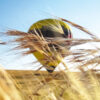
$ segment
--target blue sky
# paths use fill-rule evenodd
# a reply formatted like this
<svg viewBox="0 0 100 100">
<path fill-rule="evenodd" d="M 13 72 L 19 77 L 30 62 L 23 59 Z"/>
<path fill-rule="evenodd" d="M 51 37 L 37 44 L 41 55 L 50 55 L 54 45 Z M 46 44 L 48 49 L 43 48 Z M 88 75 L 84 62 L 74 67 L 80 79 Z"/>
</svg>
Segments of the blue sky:
<svg viewBox="0 0 100 100">
<path fill-rule="evenodd" d="M 100 31 L 100 0 L 0 0 L 0 31 L 6 30 L 9 29 L 16 29 L 18 30 L 27 32 L 30 26 L 31 25 L 35 22 L 39 20 L 47 18 L 52 18 L 53 16 L 51 15 L 53 15 L 67 19 L 74 22 L 87 28 L 99 37 Z M 11 47 L 4 46 L 0 47 L 0 63 L 7 68 L 21 68 L 22 64 L 26 61 L 25 60 L 30 59 L 31 62 L 34 58 L 35 59 L 32 55 L 28 57 L 27 57 L 23 60 L 24 59 L 20 59 L 20 61 L 16 61 L 12 60 L 15 59 L 13 53 L 3 53 L 4 51 L 8 51 L 6 50 Z M 71 26 L 74 38 L 79 38 L 88 37 L 84 33 L 72 27 Z"/>
</svg>

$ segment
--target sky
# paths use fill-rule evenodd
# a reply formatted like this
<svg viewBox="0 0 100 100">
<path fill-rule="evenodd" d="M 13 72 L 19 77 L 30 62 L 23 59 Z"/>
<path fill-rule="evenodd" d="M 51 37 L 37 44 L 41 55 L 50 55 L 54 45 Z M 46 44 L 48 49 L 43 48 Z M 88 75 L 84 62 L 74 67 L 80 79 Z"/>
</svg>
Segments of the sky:
<svg viewBox="0 0 100 100">
<path fill-rule="evenodd" d="M 100 37 L 100 0 L 0 0 L 0 30 L 1 32 L 5 30 L 12 29 L 14 29 L 22 31 L 27 32 L 30 26 L 37 21 L 43 19 L 48 18 L 52 18 L 55 16 L 61 17 L 67 19 L 85 27 L 99 37 Z M 0 46 L 0 64 L 6 68 L 9 69 L 29 69 L 33 68 L 28 66 L 30 65 L 26 65 L 24 64 L 27 63 L 28 63 L 34 60 L 35 60 L 35 57 L 33 55 L 29 55 L 29 56 L 24 58 L 24 59 L 19 57 L 15 57 L 14 53 L 10 52 L 8 54 L 7 50 L 11 47 L 9 46 Z M 86 38 L 87 36 L 86 34 L 70 26 L 72 29 L 73 36 L 76 38 Z M 0 40 L 7 39 L 6 37 L 1 37 Z M 23 68 L 23 65 L 25 65 L 25 66 Z"/>
</svg>

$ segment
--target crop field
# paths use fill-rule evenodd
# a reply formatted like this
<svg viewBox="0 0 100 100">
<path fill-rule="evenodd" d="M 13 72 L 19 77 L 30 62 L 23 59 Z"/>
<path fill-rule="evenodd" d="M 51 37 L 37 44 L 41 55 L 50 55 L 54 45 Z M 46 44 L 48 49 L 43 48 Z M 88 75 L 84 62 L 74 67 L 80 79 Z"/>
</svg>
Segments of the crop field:
<svg viewBox="0 0 100 100">
<path fill-rule="evenodd" d="M 55 72 L 52 74 L 48 74 L 48 72 L 42 71 L 37 71 L 39 72 L 34 71 L 16 70 L 7 70 L 7 72 L 12 78 L 13 83 L 19 92 L 20 92 L 22 100 L 54 100 L 86 100 L 87 97 L 87 100 L 91 100 L 96 96 L 92 97 L 91 99 L 89 98 L 91 95 L 93 91 L 95 96 L 95 93 L 96 92 L 98 92 L 99 95 L 99 90 L 98 84 L 100 86 L 98 83 L 99 83 L 100 79 L 100 74 L 95 74 L 96 79 L 89 78 L 88 72 L 87 71 L 84 75 L 80 73 L 76 72 L 72 72 L 69 74 L 75 76 L 76 80 L 72 79 L 67 79 L 70 77 L 64 74 L 66 73 L 60 72 Z M 83 94 L 80 94 L 80 91 L 83 92 Z M 76 87 L 76 89 L 75 90 L 74 84 Z M 72 95 L 75 97 L 70 97 Z M 96 80 L 94 83 L 93 80 Z M 93 90 L 97 89 L 97 91 L 96 91 Z M 90 94 L 89 91 L 92 91 Z M 86 92 L 89 94 L 85 94 Z M 99 98 L 95 100 L 99 100 Z M 78 85 L 78 86 L 76 85 L 77 83 Z M 91 86 L 94 85 L 96 86 Z M 78 90 L 76 90 L 77 88 Z M 80 88 L 81 90 L 79 90 Z M 85 88 L 86 90 L 84 90 Z M 74 82 L 71 82 L 72 81 Z M 98 86 L 98 89 L 97 88 Z"/>
<path fill-rule="evenodd" d="M 48 38 L 41 37 L 38 35 L 33 34 L 29 34 L 25 32 L 14 30 L 10 30 L 6 32 L 5 33 L 6 36 L 18 36 L 13 40 L 9 41 L 6 43 L 2 43 L 5 45 L 10 44 L 10 43 L 15 46 L 9 51 L 13 50 L 18 51 L 15 55 L 20 54 L 21 54 L 21 58 L 22 57 L 35 53 L 39 58 L 36 62 L 32 62 L 31 64 L 35 64 L 39 62 L 43 65 L 39 66 L 36 66 L 37 70 L 38 71 L 28 70 L 4 70 L 1 66 L 0 69 L 0 100 L 100 100 L 100 71 L 99 73 L 100 67 L 100 49 L 99 45 L 98 47 L 92 44 L 93 43 L 100 43 L 100 39 L 83 27 L 65 19 L 61 18 L 62 21 L 68 22 L 68 23 L 86 33 L 91 37 L 88 39 L 77 39 L 73 38 L 71 39 L 57 38 L 59 37 L 51 38 L 46 37 Z M 60 63 L 64 66 L 63 70 L 55 71 L 54 71 L 53 67 L 54 69 Z M 83 45 L 88 46 L 85 44 L 90 44 L 91 46 L 95 48 L 77 48 L 77 46 L 80 47 Z M 71 68 L 79 70 L 76 72 L 70 71 Z M 41 68 L 44 68 L 48 71 L 40 71 Z M 57 27 L 56 28 L 54 27 L 52 28 L 56 30 L 58 28 L 59 32 L 60 32 L 59 28 Z M 66 62 L 62 60 L 64 60 L 64 58 L 66 58 Z M 53 73 L 47 73 L 51 71 Z M 67 65 L 69 63 L 71 66 Z M 38 56 L 36 52 L 38 52 Z"/>
</svg>

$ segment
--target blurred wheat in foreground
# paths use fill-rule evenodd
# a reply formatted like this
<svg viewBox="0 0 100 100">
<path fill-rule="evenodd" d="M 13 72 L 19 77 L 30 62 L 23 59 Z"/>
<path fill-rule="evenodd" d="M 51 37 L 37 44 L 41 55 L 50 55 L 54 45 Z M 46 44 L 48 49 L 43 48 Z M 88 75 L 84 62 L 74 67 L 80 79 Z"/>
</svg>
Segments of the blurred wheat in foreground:
<svg viewBox="0 0 100 100">
<path fill-rule="evenodd" d="M 2 69 L 0 65 L 0 100 L 23 100 L 21 98 L 21 94 L 19 92 L 16 88 L 14 83 L 12 82 L 11 78 L 3 68 Z"/>
<path fill-rule="evenodd" d="M 0 69 L 0 100 L 100 100 L 100 75 L 90 71 L 89 72 L 85 72 L 84 74 L 76 72 L 60 72 L 60 74 L 56 72 L 52 74 L 52 76 L 45 72 L 39 71 L 41 72 L 28 71 L 4 71 L 1 67 Z M 12 80 L 9 76 L 11 75 L 13 78 Z M 8 74 L 6 73 L 8 72 Z"/>
<path fill-rule="evenodd" d="M 61 70 L 57 72 L 56 71 L 51 74 L 48 73 L 44 71 L 5 71 L 4 69 L 0 68 L 0 100 L 100 100 L 100 78 L 99 69 L 95 69 L 100 66 L 100 48 L 95 46 L 94 45 L 94 50 L 93 48 L 87 49 L 72 49 L 68 50 L 67 48 L 71 48 L 76 46 L 78 45 L 79 46 L 86 43 L 91 43 L 96 42 L 94 43 L 99 43 L 100 41 L 96 36 L 84 28 L 76 24 L 64 19 L 60 19 L 67 22 L 73 26 L 87 33 L 91 38 L 92 39 L 64 39 L 60 38 L 60 39 L 44 38 L 37 35 L 29 34 L 20 31 L 12 30 L 5 32 L 7 36 L 17 36 L 17 38 L 12 41 L 8 42 L 9 43 L 18 43 L 14 49 L 15 50 L 20 50 L 29 48 L 33 48 L 22 52 L 23 55 L 27 55 L 33 53 L 35 49 L 36 50 L 43 53 L 47 56 L 47 59 L 43 59 L 45 60 L 52 61 L 52 59 L 54 59 L 54 55 L 50 58 L 49 59 L 45 52 L 51 52 L 50 48 L 47 46 L 50 44 L 56 45 L 60 48 L 61 52 L 57 52 L 55 48 L 55 52 L 52 52 L 52 55 L 58 54 L 55 57 L 55 59 L 62 59 L 63 57 L 67 57 L 67 61 L 71 64 L 72 64 L 74 68 L 79 70 L 79 72 L 71 72 L 66 63 L 62 62 L 65 68 L 65 70 Z M 91 66 L 91 69 L 88 67 Z"/>
</svg>

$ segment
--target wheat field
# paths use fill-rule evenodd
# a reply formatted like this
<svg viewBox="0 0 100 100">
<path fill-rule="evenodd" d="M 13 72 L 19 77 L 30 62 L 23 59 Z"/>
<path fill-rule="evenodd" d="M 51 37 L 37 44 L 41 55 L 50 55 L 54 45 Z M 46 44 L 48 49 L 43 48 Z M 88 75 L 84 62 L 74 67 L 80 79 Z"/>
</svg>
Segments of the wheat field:
<svg viewBox="0 0 100 100">
<path fill-rule="evenodd" d="M 1 69 L 0 72 L 0 100 L 99 100 L 100 98 L 100 74 L 94 74 L 94 72 L 87 72 L 84 74 L 76 72 L 68 72 L 68 74 L 63 72 L 56 72 L 51 75 L 44 71 L 37 71 L 39 72 L 33 71 L 29 71 L 17 70 L 19 71 L 13 70 L 7 70 Z"/>
<path fill-rule="evenodd" d="M 57 44 L 59 47 L 63 52 L 56 52 L 55 60 L 56 59 L 60 61 L 61 60 L 65 68 L 64 70 L 54 71 L 53 73 L 49 73 L 45 71 L 40 70 L 43 66 L 37 70 L 31 71 L 33 70 L 28 71 L 22 70 L 4 70 L 1 66 L 0 69 L 0 100 L 100 100 L 100 76 L 99 69 L 95 68 L 100 66 L 100 48 L 93 45 L 94 49 L 75 49 L 71 50 L 67 49 L 78 45 L 79 46 L 86 43 L 91 43 L 96 42 L 94 43 L 99 43 L 100 41 L 96 36 L 83 27 L 65 19 L 60 19 L 79 29 L 83 31 L 89 35 L 91 39 L 63 39 L 41 38 L 40 36 L 36 36 L 32 34 L 27 34 L 27 32 L 23 32 L 15 30 L 8 30 L 7 32 L 1 33 L 6 35 L 7 36 L 18 36 L 13 41 L 9 41 L 6 43 L 1 43 L 1 45 L 6 45 L 10 43 L 18 43 L 18 45 L 12 49 L 15 50 L 22 50 L 21 55 L 22 53 L 22 57 L 26 56 L 32 53 L 36 50 L 45 54 L 46 55 L 45 51 L 47 50 L 48 52 L 48 44 Z M 78 72 L 74 72 L 70 71 L 67 64 L 60 59 L 62 59 L 62 55 L 65 57 L 67 57 L 70 64 L 73 65 L 73 68 L 77 68 L 79 70 Z M 31 46 L 33 50 L 28 49 L 28 51 L 23 51 L 23 49 L 25 49 L 30 48 Z M 66 42 L 70 42 L 70 45 L 65 46 Z M 64 47 L 60 46 L 63 42 Z M 46 60 L 50 61 L 52 60 L 48 58 Z M 55 55 L 53 51 L 51 55 Z M 89 66 L 93 66 L 90 70 Z M 50 57 L 53 59 L 55 57 Z M 40 49 L 43 48 L 43 50 Z"/>
</svg>

